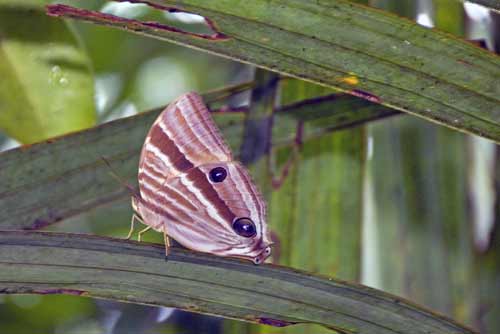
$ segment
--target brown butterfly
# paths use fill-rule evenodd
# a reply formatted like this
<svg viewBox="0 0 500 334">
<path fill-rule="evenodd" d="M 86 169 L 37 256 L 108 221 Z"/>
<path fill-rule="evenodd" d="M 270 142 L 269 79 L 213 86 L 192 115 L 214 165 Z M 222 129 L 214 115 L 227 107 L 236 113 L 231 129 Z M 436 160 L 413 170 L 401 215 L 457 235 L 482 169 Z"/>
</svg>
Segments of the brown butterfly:
<svg viewBox="0 0 500 334">
<path fill-rule="evenodd" d="M 271 253 L 271 244 L 266 221 L 266 207 L 261 195 L 252 181 L 248 171 L 241 163 L 234 161 L 230 150 L 218 130 L 207 108 L 198 94 L 191 92 L 183 95 L 173 102 L 161 113 L 152 126 L 145 140 L 140 158 L 138 176 L 140 194 L 133 196 L 132 205 L 140 221 L 148 227 L 139 233 L 152 229 L 164 233 L 167 256 L 170 244 L 168 238 L 171 237 L 185 247 L 198 251 L 217 255 L 248 259 L 257 264 L 262 263 Z"/>
</svg>

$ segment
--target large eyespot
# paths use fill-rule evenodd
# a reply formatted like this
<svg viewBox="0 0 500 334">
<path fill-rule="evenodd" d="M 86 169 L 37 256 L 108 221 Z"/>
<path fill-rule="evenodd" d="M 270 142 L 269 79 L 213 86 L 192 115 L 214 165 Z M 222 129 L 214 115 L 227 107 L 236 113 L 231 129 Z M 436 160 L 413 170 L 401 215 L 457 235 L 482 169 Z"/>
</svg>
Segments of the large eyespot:
<svg viewBox="0 0 500 334">
<path fill-rule="evenodd" d="M 209 178 L 212 182 L 217 183 L 221 182 L 226 178 L 227 174 L 226 170 L 222 167 L 216 167 L 209 171 Z"/>
<path fill-rule="evenodd" d="M 233 222 L 233 230 L 239 235 L 248 238 L 254 237 L 256 234 L 256 229 L 255 225 L 251 219 L 247 218 L 239 218 Z"/>
</svg>

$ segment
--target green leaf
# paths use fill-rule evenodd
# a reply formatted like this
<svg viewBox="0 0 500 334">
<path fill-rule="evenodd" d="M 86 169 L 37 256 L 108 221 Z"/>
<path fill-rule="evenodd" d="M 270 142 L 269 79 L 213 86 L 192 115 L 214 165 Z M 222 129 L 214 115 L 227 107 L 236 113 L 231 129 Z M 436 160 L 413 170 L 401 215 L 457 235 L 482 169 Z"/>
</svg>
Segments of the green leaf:
<svg viewBox="0 0 500 334">
<path fill-rule="evenodd" d="M 364 160 L 364 130 L 360 127 L 335 132 L 312 139 L 298 146 L 296 153 L 287 148 L 279 149 L 274 152 L 278 167 L 275 173 L 279 175 L 288 169 L 288 175 L 284 176 L 282 184 L 276 188 L 269 203 L 271 212 L 271 221 L 280 237 L 280 264 L 333 276 L 352 281 L 359 280 L 361 268 L 360 259 L 362 196 Z M 298 80 L 289 80 L 281 83 L 281 102 L 287 104 L 297 99 L 318 98 L 332 92 L 322 87 Z M 347 112 L 359 111 L 354 107 Z"/>
<path fill-rule="evenodd" d="M 36 229 L 103 204 L 128 196 L 127 191 L 113 177 L 109 168 L 103 161 L 103 157 L 112 163 L 113 167 L 121 177 L 132 184 L 136 184 L 137 170 L 139 154 L 147 132 L 160 110 L 156 110 L 132 117 L 115 121 L 81 132 L 50 140 L 46 142 L 18 148 L 1 154 L 0 163 L 0 229 Z M 284 146 L 293 144 L 298 121 L 304 121 L 304 140 L 314 138 L 332 130 L 358 124 L 364 120 L 393 115 L 392 111 L 384 107 L 359 99 L 347 96 L 333 96 L 326 99 L 305 101 L 301 104 L 291 105 L 278 112 L 273 130 L 273 146 Z M 236 154 L 239 150 L 242 134 L 243 112 L 218 113 L 214 117 Z M 212 99 L 217 98 L 217 93 L 204 95 Z M 359 113 L 349 113 L 353 109 L 358 109 Z M 227 93 L 223 91 L 218 94 L 223 97 Z"/>
<path fill-rule="evenodd" d="M 174 29 L 56 5 L 49 7 L 49 14 L 72 17 L 113 26 L 192 47 L 334 88 L 392 107 L 459 130 L 480 135 L 500 142 L 500 59 L 495 55 L 440 31 L 426 28 L 384 12 L 341 0 L 306 2 L 297 0 L 291 1 L 270 1 L 260 0 L 236 3 L 230 0 L 218 1 L 187 0 L 183 1 L 152 0 L 148 2 L 166 9 L 170 6 L 204 16 L 213 22 L 214 35 L 202 37 L 187 33 L 180 33 Z"/>
<path fill-rule="evenodd" d="M 23 143 L 30 143 L 89 127 L 95 124 L 96 117 L 94 108 L 93 83 L 88 57 L 68 26 L 63 21 L 49 18 L 40 10 L 6 6 L 0 6 L 0 78 L 0 129 L 10 136 Z"/>
<path fill-rule="evenodd" d="M 0 235 L 0 293 L 70 294 L 144 304 L 174 307 L 195 312 L 214 314 L 253 322 L 280 325 L 309 322 L 324 325 L 341 333 L 456 334 L 474 332 L 447 319 L 398 298 L 370 288 L 285 268 L 266 265 L 256 266 L 251 263 L 182 250 L 174 249 L 166 262 L 163 247 L 147 244 L 101 237 L 68 234 L 10 231 L 2 231 Z"/>
<path fill-rule="evenodd" d="M 378 264 L 374 286 L 407 298 L 466 323 L 478 326 L 477 306 L 481 301 L 475 290 L 484 281 L 473 277 L 473 262 L 476 255 L 470 226 L 474 225 L 470 202 L 473 195 L 467 191 L 474 181 L 472 168 L 469 164 L 473 159 L 470 155 L 474 150 L 470 137 L 411 117 L 402 117 L 369 127 L 374 149 L 369 165 L 369 179 L 373 189 L 373 213 L 367 217 L 366 225 L 375 231 L 371 240 L 377 247 L 377 251 L 370 254 L 368 260 Z M 434 4 L 435 23 L 440 28 L 460 34 L 464 26 L 463 7 L 458 1 L 436 0 Z M 484 320 L 494 310 L 487 308 L 480 317 Z"/>
<path fill-rule="evenodd" d="M 444 313 L 465 321 L 468 308 L 466 295 L 467 287 L 475 285 L 464 275 L 470 270 L 473 248 L 467 211 L 467 201 L 466 136 L 412 118 L 404 117 L 371 127 L 375 152 L 369 165 L 373 183 L 374 213 L 370 218 L 376 228 L 375 243 L 379 245 L 377 255 L 373 260 L 379 264 L 380 276 L 380 288 L 405 297 Z"/>
</svg>

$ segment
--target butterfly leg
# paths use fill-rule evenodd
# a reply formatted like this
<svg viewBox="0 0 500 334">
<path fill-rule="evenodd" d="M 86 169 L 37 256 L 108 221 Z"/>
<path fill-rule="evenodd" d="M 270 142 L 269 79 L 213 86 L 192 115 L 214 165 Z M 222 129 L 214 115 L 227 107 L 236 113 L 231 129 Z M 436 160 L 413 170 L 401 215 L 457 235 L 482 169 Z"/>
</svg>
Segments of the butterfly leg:
<svg viewBox="0 0 500 334">
<path fill-rule="evenodd" d="M 169 236 L 167 234 L 166 223 L 164 226 L 164 233 L 165 251 L 165 256 L 167 260 L 169 253 L 169 249 L 171 245 Z"/>
<path fill-rule="evenodd" d="M 141 242 L 142 236 L 143 234 L 151 229 L 151 226 L 147 226 L 147 227 L 138 232 L 138 241 Z"/>
<path fill-rule="evenodd" d="M 144 224 L 144 223 L 140 217 L 136 214 L 134 213 L 131 220 L 131 226 L 128 234 L 126 238 L 124 239 L 128 240 L 130 239 L 133 233 L 134 229 L 134 224 L 135 220 L 136 220 Z"/>
</svg>

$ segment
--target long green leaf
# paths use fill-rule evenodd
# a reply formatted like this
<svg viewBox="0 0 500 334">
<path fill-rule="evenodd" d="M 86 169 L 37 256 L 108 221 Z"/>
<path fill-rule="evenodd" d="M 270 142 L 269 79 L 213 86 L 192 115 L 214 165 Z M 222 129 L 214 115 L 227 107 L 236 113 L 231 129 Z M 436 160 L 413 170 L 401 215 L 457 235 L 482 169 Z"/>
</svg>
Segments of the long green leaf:
<svg viewBox="0 0 500 334">
<path fill-rule="evenodd" d="M 174 250 L 166 262 L 162 247 L 128 241 L 92 236 L 35 232 L 3 231 L 0 235 L 0 293 L 35 293 L 46 294 L 63 293 L 153 305 L 170 306 L 195 312 L 215 314 L 247 321 L 275 325 L 309 322 L 325 325 L 342 333 L 447 334 L 474 333 L 468 329 L 401 299 L 370 288 L 270 265 L 255 266 L 251 263 L 200 254 L 182 250 Z"/>
<path fill-rule="evenodd" d="M 240 1 L 226 0 L 216 1 L 188 0 L 182 1 L 151 0 L 134 2 L 145 2 L 163 9 L 175 8 L 199 14 L 211 20 L 214 34 L 209 37 L 180 32 L 167 26 L 124 19 L 113 16 L 56 5 L 48 7 L 50 15 L 72 17 L 113 26 L 192 47 L 341 90 L 424 118 L 463 131 L 477 134 L 500 142 L 500 59 L 495 55 L 442 32 L 425 28 L 396 16 L 342 0 L 316 1 Z"/>
<path fill-rule="evenodd" d="M 380 271 L 380 288 L 405 297 L 454 317 L 465 321 L 467 317 L 463 310 L 467 309 L 467 288 L 471 283 L 466 274 L 470 270 L 472 250 L 469 225 L 467 218 L 466 164 L 465 136 L 418 120 L 405 117 L 385 124 L 371 127 L 375 152 L 370 164 L 370 169 L 373 176 L 374 201 L 376 212 L 371 218 L 376 226 L 376 237 L 378 248 L 376 262 Z"/>
<path fill-rule="evenodd" d="M 0 229 L 36 229 L 65 218 L 128 195 L 122 186 L 111 176 L 109 167 L 104 163 L 103 158 L 111 162 L 117 173 L 128 182 L 136 185 L 136 179 L 139 153 L 147 131 L 160 111 L 160 109 L 132 117 L 111 122 L 92 129 L 29 146 L 26 146 L 0 154 Z M 277 113 L 275 125 L 273 129 L 273 145 L 277 146 L 288 145 L 294 141 L 298 121 L 304 120 L 304 140 L 316 137 L 332 130 L 354 125 L 365 120 L 394 114 L 390 109 L 348 96 L 334 96 L 323 100 L 312 100 L 290 106 Z M 216 120 L 234 151 L 239 152 L 242 130 L 243 112 L 228 112 L 215 115 Z M 356 114 L 349 113 L 352 108 L 359 110 Z M 213 99 L 218 94 L 208 94 Z"/>
<path fill-rule="evenodd" d="M 365 141 L 363 129 L 359 127 L 324 135 L 301 144 L 296 153 L 287 148 L 274 150 L 275 159 L 279 168 L 275 171 L 278 175 L 287 168 L 289 169 L 280 186 L 276 187 L 270 202 L 271 218 L 272 225 L 280 237 L 280 264 L 337 277 L 352 281 L 359 281 L 361 269 L 360 256 L 363 171 L 365 154 L 364 145 Z M 287 104 L 297 99 L 304 99 L 329 93 L 328 89 L 299 80 L 293 80 L 281 83 L 281 102 Z"/>
</svg>

